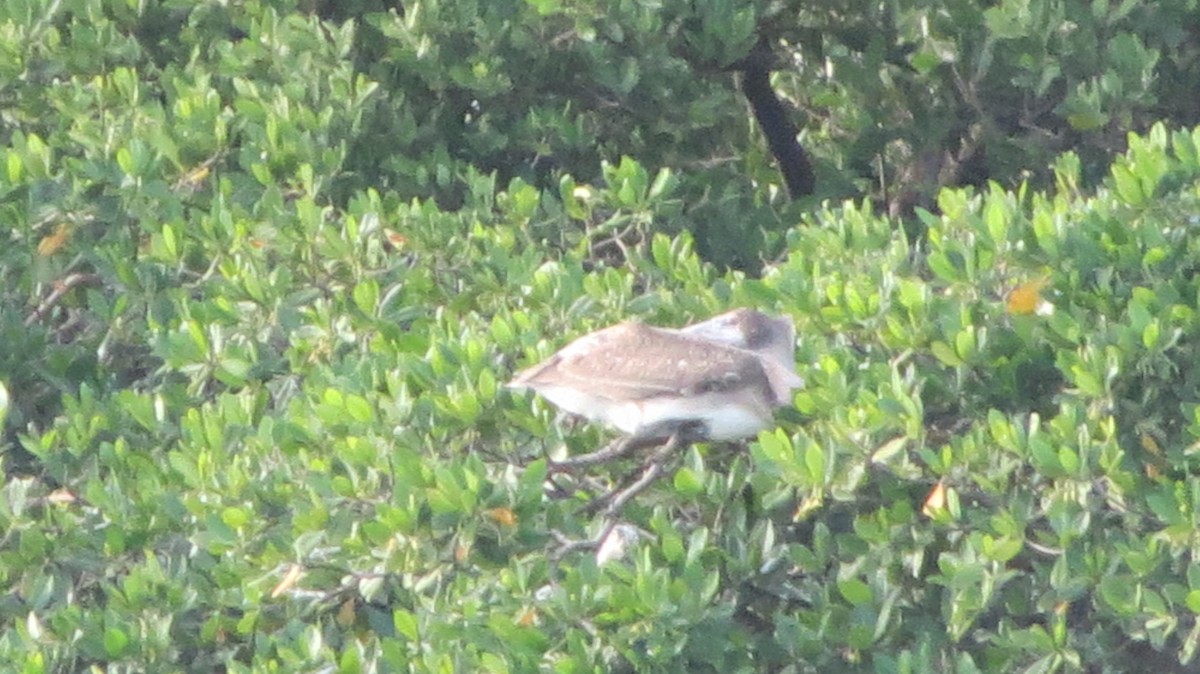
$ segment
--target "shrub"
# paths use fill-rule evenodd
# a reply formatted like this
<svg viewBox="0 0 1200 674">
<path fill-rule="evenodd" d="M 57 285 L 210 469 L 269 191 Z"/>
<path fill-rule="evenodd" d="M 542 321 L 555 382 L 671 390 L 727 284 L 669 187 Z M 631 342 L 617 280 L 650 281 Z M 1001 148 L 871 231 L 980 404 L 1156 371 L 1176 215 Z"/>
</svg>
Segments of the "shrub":
<svg viewBox="0 0 1200 674">
<path fill-rule="evenodd" d="M 11 671 L 137 670 L 554 671 L 1064 671 L 1192 668 L 1197 637 L 1195 446 L 1197 442 L 1195 228 L 1200 132 L 1155 127 L 1129 145 L 1093 189 L 1085 150 L 1055 159 L 1051 187 L 999 184 L 941 190 L 918 243 L 865 197 L 785 217 L 768 195 L 714 180 L 733 205 L 753 203 L 780 223 L 778 255 L 756 275 L 710 265 L 684 225 L 711 172 L 694 172 L 665 148 L 603 146 L 576 170 L 501 176 L 475 155 L 440 154 L 436 100 L 413 103 L 414 142 L 382 167 L 389 139 L 376 133 L 400 90 L 363 66 L 393 20 L 426 27 L 416 9 L 342 25 L 274 4 L 138 7 L 86 1 L 11 4 L 1 11 L 4 80 L 0 213 L 12 227 L 0 257 L 0 447 L 6 476 L 0 491 L 0 662 Z M 674 472 L 624 507 L 620 519 L 646 533 L 622 559 L 602 564 L 558 540 L 594 538 L 601 524 L 578 498 L 550 499 L 544 488 L 548 454 L 594 450 L 607 436 L 600 428 L 560 426 L 549 407 L 500 387 L 515 369 L 546 356 L 573 336 L 630 317 L 673 326 L 743 304 L 794 317 L 801 336 L 796 359 L 808 382 L 775 429 L 739 447 L 698 444 L 680 452 Z M 525 3 L 481 27 L 448 9 L 437 24 L 469 45 L 481 34 L 507 41 L 539 11 L 558 22 L 573 17 L 551 4 Z M 408 63 L 403 75 L 476 86 L 529 69 L 475 71 Z M 601 484 L 628 470 L 618 463 L 587 476 Z M 734 39 L 705 58 L 729 59 Z M 724 94 L 695 102 L 721 108 Z"/>
</svg>

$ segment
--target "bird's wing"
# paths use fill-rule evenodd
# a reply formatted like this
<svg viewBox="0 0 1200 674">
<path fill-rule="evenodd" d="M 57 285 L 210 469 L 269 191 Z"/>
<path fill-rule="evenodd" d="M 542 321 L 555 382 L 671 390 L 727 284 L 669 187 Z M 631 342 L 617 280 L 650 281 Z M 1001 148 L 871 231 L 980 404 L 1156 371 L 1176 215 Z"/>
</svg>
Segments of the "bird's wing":
<svg viewBox="0 0 1200 674">
<path fill-rule="evenodd" d="M 568 386 L 584 394 L 617 400 L 639 400 L 659 396 L 683 396 L 731 389 L 766 380 L 759 357 L 747 351 L 634 322 L 627 322 L 585 336 L 568 345 L 546 361 L 518 374 L 511 385 L 537 389 L 543 386 Z"/>
</svg>

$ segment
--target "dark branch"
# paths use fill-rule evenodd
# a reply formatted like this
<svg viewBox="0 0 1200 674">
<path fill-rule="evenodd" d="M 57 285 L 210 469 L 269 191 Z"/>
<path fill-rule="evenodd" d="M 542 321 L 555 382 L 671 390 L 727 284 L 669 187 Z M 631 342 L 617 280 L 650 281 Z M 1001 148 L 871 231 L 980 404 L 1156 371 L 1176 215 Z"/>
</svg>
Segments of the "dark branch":
<svg viewBox="0 0 1200 674">
<path fill-rule="evenodd" d="M 740 62 L 741 75 L 741 90 L 749 102 L 770 149 L 778 163 L 790 196 L 794 199 L 814 194 L 815 188 L 815 177 L 811 163 L 806 152 L 797 140 L 798 129 L 789 118 L 787 110 L 770 84 L 770 70 L 774 60 L 769 48 L 764 42 L 760 42 L 746 59 Z"/>
</svg>

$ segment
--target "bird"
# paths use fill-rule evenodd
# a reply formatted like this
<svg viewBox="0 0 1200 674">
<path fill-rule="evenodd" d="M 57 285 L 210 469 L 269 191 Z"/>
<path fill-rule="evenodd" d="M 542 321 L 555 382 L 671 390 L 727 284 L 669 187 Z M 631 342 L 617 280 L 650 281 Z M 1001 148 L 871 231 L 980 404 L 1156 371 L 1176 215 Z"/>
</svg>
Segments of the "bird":
<svg viewBox="0 0 1200 674">
<path fill-rule="evenodd" d="M 772 425 L 774 409 L 790 404 L 792 390 L 804 384 L 794 370 L 795 331 L 790 318 L 770 316 L 744 307 L 680 329 L 653 327 L 637 321 L 626 321 L 580 337 L 544 361 L 518 373 L 506 386 L 513 389 L 534 391 L 564 411 L 606 424 L 635 439 L 666 439 L 681 431 L 698 440 L 728 441 L 751 437 Z"/>
</svg>

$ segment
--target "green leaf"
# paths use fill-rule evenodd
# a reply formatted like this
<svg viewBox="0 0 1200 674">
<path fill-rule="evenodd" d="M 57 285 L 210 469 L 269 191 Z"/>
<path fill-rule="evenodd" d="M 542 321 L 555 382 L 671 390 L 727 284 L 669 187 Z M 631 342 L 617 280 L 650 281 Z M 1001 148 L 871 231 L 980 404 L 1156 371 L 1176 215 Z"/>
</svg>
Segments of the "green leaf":
<svg viewBox="0 0 1200 674">
<path fill-rule="evenodd" d="M 940 341 L 931 343 L 930 348 L 934 356 L 944 364 L 953 367 L 960 367 L 966 364 L 956 350 L 944 342 Z"/>
<path fill-rule="evenodd" d="M 838 589 L 844 599 L 853 605 L 858 606 L 867 604 L 873 601 L 873 593 L 870 587 L 865 583 L 855 578 L 847 578 L 849 579 L 839 580 L 837 584 Z"/>
<path fill-rule="evenodd" d="M 984 538 L 983 553 L 987 558 L 1000 563 L 1006 563 L 1016 557 L 1024 547 L 1021 539 L 1004 537 L 999 539 L 993 539 L 989 537 Z"/>
<path fill-rule="evenodd" d="M 1077 475 L 1080 469 L 1080 460 L 1078 454 L 1069 447 L 1063 447 L 1059 449 L 1057 458 L 1059 464 L 1064 472 L 1069 475 Z"/>
<path fill-rule="evenodd" d="M 119 658 L 123 656 L 129 643 L 129 636 L 125 631 L 113 626 L 105 627 L 103 639 L 105 651 L 109 657 L 115 658 Z"/>
<path fill-rule="evenodd" d="M 804 452 L 804 460 L 811 486 L 823 486 L 825 482 L 825 449 L 818 444 L 814 442 L 807 445 Z"/>
<path fill-rule="evenodd" d="M 648 197 L 652 200 L 659 199 L 669 194 L 674 187 L 676 182 L 672 173 L 669 168 L 664 167 L 658 171 L 653 182 L 650 187 Z"/>
<path fill-rule="evenodd" d="M 22 670 L 22 674 L 42 674 L 46 671 L 45 666 L 45 655 L 39 651 L 35 651 L 27 654 Z"/>
<path fill-rule="evenodd" d="M 368 316 L 375 316 L 378 309 L 379 295 L 379 288 L 378 283 L 373 280 L 364 280 L 355 286 L 353 292 L 353 297 L 355 304 L 359 310 Z"/>
<path fill-rule="evenodd" d="M 1136 598 L 1139 591 L 1139 584 L 1125 574 L 1113 574 L 1101 578 L 1099 585 L 1100 595 L 1106 604 L 1119 615 L 1130 616 L 1134 615 L 1137 610 Z"/>
<path fill-rule="evenodd" d="M 871 462 L 877 464 L 886 464 L 893 458 L 904 451 L 907 447 L 909 443 L 909 439 L 903 436 L 899 436 L 884 443 L 871 454 Z"/>
<path fill-rule="evenodd" d="M 951 261 L 948 255 L 940 251 L 931 254 L 928 259 L 928 263 L 930 268 L 939 279 L 948 282 L 955 282 L 963 280 L 962 275 L 957 267 Z"/>
<path fill-rule="evenodd" d="M 246 526 L 250 520 L 249 515 L 244 509 L 233 507 L 227 507 L 222 512 L 222 522 L 233 529 L 240 529 Z"/>
<path fill-rule="evenodd" d="M 559 12 L 562 7 L 562 0 L 525 0 L 528 5 L 534 8 L 537 13 L 542 16 L 549 16 Z"/>
<path fill-rule="evenodd" d="M 676 471 L 673 480 L 673 484 L 676 491 L 682 498 L 694 498 L 703 492 L 703 484 L 696 472 L 687 467 L 682 467 Z"/>
<path fill-rule="evenodd" d="M 1192 590 L 1188 592 L 1185 602 L 1189 610 L 1190 610 L 1194 613 L 1200 614 L 1200 590 Z"/>
<path fill-rule="evenodd" d="M 5 427 L 5 422 L 9 412 L 10 406 L 10 401 L 7 387 L 2 380 L 0 382 L 0 432 L 3 432 Z"/>
<path fill-rule="evenodd" d="M 251 363 L 241 358 L 224 357 L 220 359 L 218 371 L 215 373 L 217 378 L 223 383 L 232 387 L 239 387 L 245 385 L 248 376 L 253 367 Z"/>
<path fill-rule="evenodd" d="M 976 344 L 975 333 L 973 329 L 968 328 L 959 332 L 955 336 L 955 353 L 961 358 L 964 363 L 973 359 L 976 355 Z"/>
<path fill-rule="evenodd" d="M 1099 377 L 1079 365 L 1071 367 L 1071 373 L 1075 384 L 1084 394 L 1094 397 L 1100 397 L 1104 395 L 1104 387 Z"/>
<path fill-rule="evenodd" d="M 6 163 L 8 182 L 14 185 L 22 183 L 24 176 L 24 168 L 20 158 L 16 152 L 10 151 L 6 153 L 7 159 Z"/>
<path fill-rule="evenodd" d="M 397 633 L 406 638 L 412 642 L 419 642 L 419 630 L 417 620 L 413 613 L 403 609 L 396 609 L 393 613 L 393 621 Z"/>
<path fill-rule="evenodd" d="M 1146 196 L 1138 179 L 1129 168 L 1123 165 L 1118 164 L 1113 166 L 1111 170 L 1117 193 L 1128 205 L 1139 206 L 1145 202 Z"/>
<path fill-rule="evenodd" d="M 1151 320 L 1146 325 L 1141 335 L 1143 345 L 1148 349 L 1152 349 L 1158 344 L 1160 336 L 1160 324 L 1158 320 Z"/>
<path fill-rule="evenodd" d="M 374 410 L 370 402 L 362 396 L 354 395 L 348 395 L 345 399 L 345 407 L 350 416 L 356 421 L 363 423 L 371 422 L 374 418 Z"/>
</svg>

